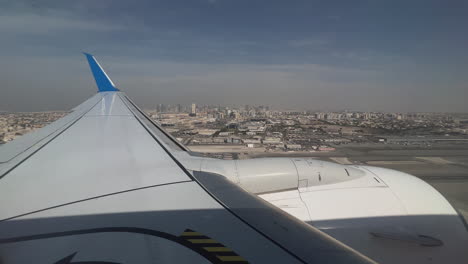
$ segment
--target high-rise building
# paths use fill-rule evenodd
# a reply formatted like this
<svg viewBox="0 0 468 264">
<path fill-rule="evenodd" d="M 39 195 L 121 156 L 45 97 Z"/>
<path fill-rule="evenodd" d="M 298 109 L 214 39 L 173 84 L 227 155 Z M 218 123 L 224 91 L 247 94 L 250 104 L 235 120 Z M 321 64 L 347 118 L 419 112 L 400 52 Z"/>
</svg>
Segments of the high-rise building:
<svg viewBox="0 0 468 264">
<path fill-rule="evenodd" d="M 162 112 L 163 110 L 163 105 L 161 104 L 157 104 L 156 111 L 158 112 Z"/>
<path fill-rule="evenodd" d="M 192 103 L 191 108 L 191 112 L 192 114 L 196 114 L 196 104 L 194 103 Z"/>
<path fill-rule="evenodd" d="M 191 107 L 191 111 L 189 115 L 192 116 L 196 116 L 196 104 L 194 103 L 192 103 Z"/>
</svg>

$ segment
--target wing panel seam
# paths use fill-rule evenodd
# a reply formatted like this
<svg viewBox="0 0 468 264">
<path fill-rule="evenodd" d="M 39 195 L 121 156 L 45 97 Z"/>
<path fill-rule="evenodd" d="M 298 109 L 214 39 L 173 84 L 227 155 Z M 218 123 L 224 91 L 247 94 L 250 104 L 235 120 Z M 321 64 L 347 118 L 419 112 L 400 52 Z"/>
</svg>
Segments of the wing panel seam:
<svg viewBox="0 0 468 264">
<path fill-rule="evenodd" d="M 194 182 L 191 180 L 184 180 L 186 181 L 182 181 L 167 183 L 159 184 L 137 188 L 126 190 L 115 192 L 87 198 L 74 201 L 53 206 L 38 210 L 18 215 L 0 220 L 0 222 L 6 221 L 21 217 L 28 215 L 45 211 L 57 208 L 74 204 L 87 201 L 101 198 L 120 194 L 130 192 L 137 191 L 145 189 L 153 188 L 157 187 L 170 185 Z"/>
</svg>

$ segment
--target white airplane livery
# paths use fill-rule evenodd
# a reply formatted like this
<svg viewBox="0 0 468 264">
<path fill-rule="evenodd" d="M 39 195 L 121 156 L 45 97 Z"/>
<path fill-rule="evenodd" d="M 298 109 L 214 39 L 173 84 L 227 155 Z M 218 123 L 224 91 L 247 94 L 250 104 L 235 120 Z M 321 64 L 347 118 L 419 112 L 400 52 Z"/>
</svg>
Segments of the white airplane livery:
<svg viewBox="0 0 468 264">
<path fill-rule="evenodd" d="M 222 160 L 202 157 L 186 148 L 147 116 L 113 83 L 92 55 L 85 54 L 98 87 L 98 93 L 72 110 L 70 114 L 45 127 L 0 147 L 0 264 L 14 263 L 59 264 L 85 263 L 89 264 L 182 263 L 468 263 L 468 230 L 465 221 L 442 195 L 422 180 L 404 173 L 376 167 L 337 164 L 306 158 L 265 158 L 242 160 Z"/>
</svg>

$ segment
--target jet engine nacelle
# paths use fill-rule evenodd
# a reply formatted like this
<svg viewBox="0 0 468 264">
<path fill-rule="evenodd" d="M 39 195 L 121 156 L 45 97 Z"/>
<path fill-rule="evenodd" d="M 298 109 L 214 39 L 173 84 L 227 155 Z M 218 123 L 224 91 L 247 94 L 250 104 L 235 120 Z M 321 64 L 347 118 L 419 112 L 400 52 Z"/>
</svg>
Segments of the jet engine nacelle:
<svg viewBox="0 0 468 264">
<path fill-rule="evenodd" d="M 379 181 L 367 176 L 366 172 L 353 166 L 347 166 L 329 162 L 305 158 L 260 158 L 258 159 L 236 160 L 227 160 L 205 159 L 201 162 L 200 170 L 208 172 L 220 174 L 225 176 L 245 189 L 255 194 L 288 190 L 302 188 L 308 188 L 316 186 L 326 186 L 362 179 L 357 182 L 353 181 L 353 185 L 359 184 L 366 186 L 372 185 L 377 186 L 382 184 Z"/>
</svg>

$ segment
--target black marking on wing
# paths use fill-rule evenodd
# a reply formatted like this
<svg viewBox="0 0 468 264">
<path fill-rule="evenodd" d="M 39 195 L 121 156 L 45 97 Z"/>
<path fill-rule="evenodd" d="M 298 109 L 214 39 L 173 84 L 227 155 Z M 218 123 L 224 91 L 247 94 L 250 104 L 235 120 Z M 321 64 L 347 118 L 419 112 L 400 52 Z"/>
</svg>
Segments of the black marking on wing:
<svg viewBox="0 0 468 264">
<path fill-rule="evenodd" d="M 60 232 L 40 234 L 27 236 L 0 239 L 0 244 L 15 243 L 27 241 L 51 238 L 83 235 L 87 234 L 104 233 L 133 233 L 147 235 L 162 238 L 179 244 L 197 253 L 205 258 L 214 264 L 224 264 L 221 260 L 212 254 L 202 249 L 188 241 L 180 237 L 164 232 L 153 230 L 141 228 L 133 227 L 107 227 L 105 228 L 100 228 L 77 230 Z M 57 262 L 60 264 L 69 264 L 66 262 Z M 66 258 L 61 260 L 65 261 L 69 256 Z M 71 257 L 75 256 L 72 253 Z"/>
<path fill-rule="evenodd" d="M 71 262 L 74 257 L 77 253 L 77 252 L 74 253 L 54 263 L 55 264 L 119 264 L 121 263 L 102 261 L 85 261 L 75 262 Z"/>
</svg>

